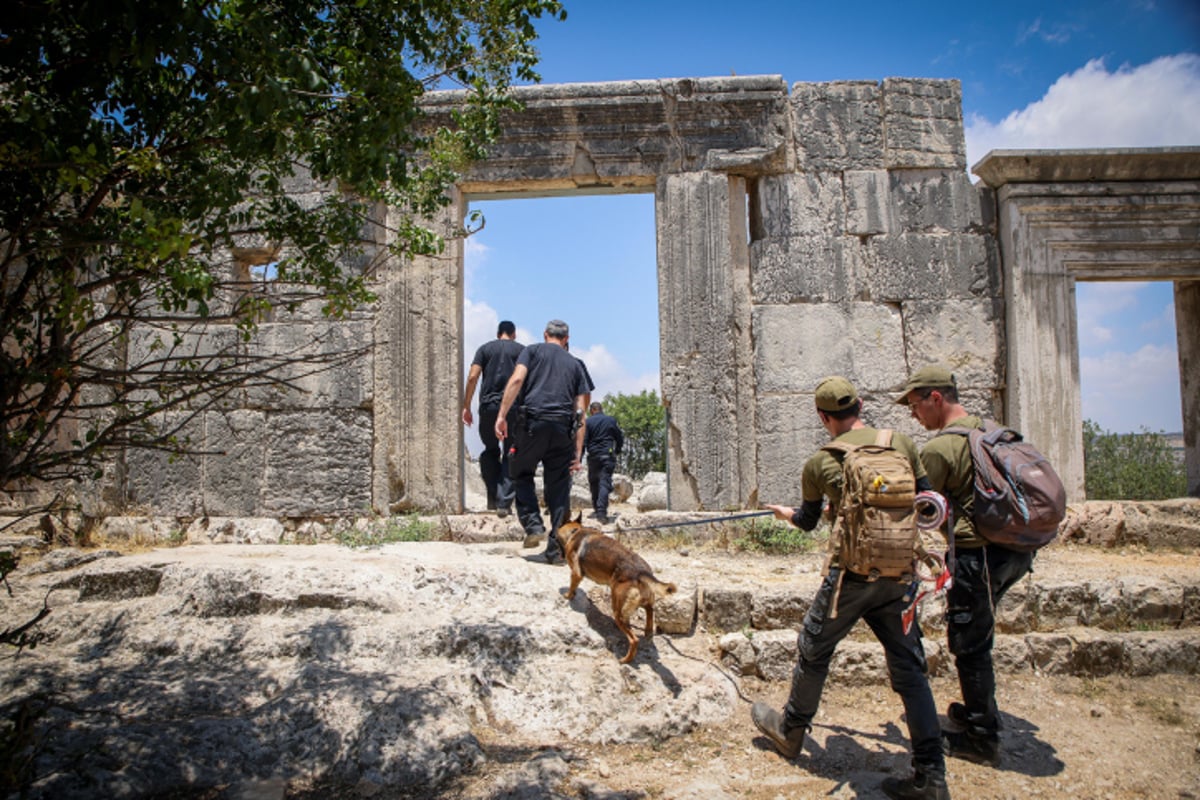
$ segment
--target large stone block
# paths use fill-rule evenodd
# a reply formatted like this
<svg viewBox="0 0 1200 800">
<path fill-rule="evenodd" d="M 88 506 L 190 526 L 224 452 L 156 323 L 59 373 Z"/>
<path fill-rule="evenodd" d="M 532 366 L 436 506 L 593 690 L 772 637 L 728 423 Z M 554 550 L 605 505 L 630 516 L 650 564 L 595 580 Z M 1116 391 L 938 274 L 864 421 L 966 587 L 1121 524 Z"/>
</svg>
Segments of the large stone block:
<svg viewBox="0 0 1200 800">
<path fill-rule="evenodd" d="M 757 411 L 758 427 L 758 496 L 761 502 L 784 504 L 798 504 L 801 499 L 801 477 L 803 466 L 808 457 L 828 441 L 828 434 L 821 426 L 815 412 L 811 395 L 790 394 L 760 397 Z"/>
<path fill-rule="evenodd" d="M 961 232 L 984 230 L 984 213 L 980 191 L 971 182 L 965 170 L 897 170 L 889 172 L 889 202 L 894 214 L 894 219 L 900 230 L 933 232 L 938 231 Z"/>
<path fill-rule="evenodd" d="M 275 413 L 268 416 L 264 512 L 285 517 L 317 513 L 362 513 L 371 508 L 371 417 L 369 412 L 359 411 Z"/>
<path fill-rule="evenodd" d="M 886 170 L 855 170 L 846 172 L 844 177 L 846 213 L 845 232 L 852 235 L 866 236 L 893 233 L 899 226 L 896 221 L 890 189 L 890 176 Z"/>
<path fill-rule="evenodd" d="M 166 451 L 138 448 L 126 449 L 126 500 L 128 509 L 172 516 L 194 516 L 203 513 L 202 480 L 202 458 L 195 456 L 173 456 Z M 204 429 L 202 419 L 187 419 L 186 412 L 171 412 L 157 417 L 155 424 L 161 424 L 164 430 L 178 429 L 176 435 L 181 442 L 198 451 L 204 447 Z"/>
<path fill-rule="evenodd" d="M 750 247 L 752 269 L 751 282 L 754 302 L 758 304 L 778 304 L 846 301 L 854 295 L 855 262 L 859 249 L 854 241 L 842 236 L 812 234 L 783 239 L 767 239 L 753 242 Z"/>
<path fill-rule="evenodd" d="M 845 202 L 843 198 L 843 183 L 840 175 L 828 173 L 794 173 L 785 175 L 763 177 L 756 184 L 757 190 L 750 196 L 755 209 L 751 216 L 752 224 L 751 236 L 755 239 L 764 238 L 777 239 L 808 235 L 840 235 L 845 227 Z"/>
<path fill-rule="evenodd" d="M 760 630 L 784 628 L 798 629 L 802 623 L 810 605 L 809 597 L 813 592 L 809 590 L 802 594 L 795 591 L 778 591 L 754 595 L 752 603 L 751 623 L 754 628 Z"/>
<path fill-rule="evenodd" d="M 906 378 L 901 314 L 897 307 L 881 303 L 853 302 L 839 305 L 782 305 L 759 306 L 754 309 L 755 370 L 760 393 L 812 393 L 819 379 L 832 374 L 844 375 L 857 385 L 861 394 L 888 391 Z"/>
<path fill-rule="evenodd" d="M 254 385 L 247 389 L 247 401 L 252 407 L 282 409 L 360 408 L 371 403 L 373 392 L 373 363 L 370 348 L 373 342 L 372 322 L 365 320 L 344 320 L 335 322 L 303 323 L 280 322 L 263 325 L 250 346 L 250 351 L 262 358 L 265 365 L 273 360 L 294 362 L 282 364 L 275 380 Z"/>
<path fill-rule="evenodd" d="M 152 378 L 160 372 L 183 370 L 182 361 L 193 365 L 198 374 L 210 373 L 219 366 L 225 357 L 235 357 L 241 354 L 241 342 L 235 329 L 226 325 L 198 324 L 193 327 L 182 326 L 176 331 L 167 330 L 159 326 L 137 325 L 131 328 L 125 362 L 121 367 L 148 388 L 131 392 L 128 398 L 133 402 L 162 403 L 157 384 Z M 229 396 L 236 402 L 241 402 L 241 393 L 236 390 Z M 197 406 L 204 401 L 205 395 L 196 400 Z"/>
<path fill-rule="evenodd" d="M 753 594 L 751 590 L 712 588 L 702 590 L 700 601 L 700 615 L 706 628 L 711 632 L 724 631 L 736 631 L 750 627 L 753 601 Z"/>
<path fill-rule="evenodd" d="M 966 171 L 965 142 L 961 108 L 961 83 L 956 80 L 889 78 L 882 83 L 883 128 L 885 135 L 884 165 L 888 168 L 946 168 Z"/>
<path fill-rule="evenodd" d="M 205 450 L 203 486 L 203 501 L 205 514 L 221 516 L 255 516 L 261 511 L 265 487 L 267 440 L 267 413 L 262 411 L 237 410 L 228 412 L 208 412 L 205 416 Z"/>
<path fill-rule="evenodd" d="M 872 237 L 863 246 L 863 264 L 855 286 L 858 294 L 880 301 L 896 302 L 913 299 L 943 299 L 949 297 L 991 296 L 996 292 L 998 273 L 993 241 L 988 237 L 976 234 L 903 233 L 898 235 Z"/>
<path fill-rule="evenodd" d="M 947 298 L 939 300 L 913 300 L 902 303 L 905 344 L 913 371 L 929 363 L 945 364 L 954 372 L 960 392 L 974 387 L 992 389 L 1002 385 L 1002 367 L 1003 311 L 998 302 L 988 298 Z"/>
<path fill-rule="evenodd" d="M 879 84 L 871 80 L 821 83 L 796 83 L 792 85 L 791 100 L 798 169 L 811 172 L 862 169 L 878 169 L 884 166 L 884 143 L 882 93 Z"/>
</svg>

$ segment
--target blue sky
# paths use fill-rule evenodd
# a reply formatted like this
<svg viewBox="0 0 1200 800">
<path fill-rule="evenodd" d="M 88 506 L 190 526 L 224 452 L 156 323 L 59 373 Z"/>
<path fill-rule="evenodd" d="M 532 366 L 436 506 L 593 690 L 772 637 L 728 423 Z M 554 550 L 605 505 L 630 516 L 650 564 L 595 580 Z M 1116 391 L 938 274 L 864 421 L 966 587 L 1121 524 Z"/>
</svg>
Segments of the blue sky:
<svg viewBox="0 0 1200 800">
<path fill-rule="evenodd" d="M 887 77 L 957 78 L 961 81 L 969 166 L 991 149 L 1200 145 L 1200 3 L 1171 0 L 1099 0 L 1001 4 L 777 1 L 567 0 L 568 20 L 539 24 L 540 72 L 545 83 L 765 74 L 780 74 L 786 81 L 881 80 Z M 658 338 L 653 196 L 645 194 L 476 203 L 486 217 L 486 228 L 467 242 L 464 360 L 469 363 L 477 346 L 493 336 L 499 319 L 513 319 L 521 342 L 539 341 L 545 321 L 558 317 L 570 323 L 572 351 L 587 361 L 598 395 L 658 388 Z M 1171 285 L 1159 283 L 1079 284 L 1077 293 L 1084 416 L 1113 431 L 1178 430 L 1182 427 Z M 471 429 L 466 444 L 476 454 L 479 442 Z"/>
</svg>

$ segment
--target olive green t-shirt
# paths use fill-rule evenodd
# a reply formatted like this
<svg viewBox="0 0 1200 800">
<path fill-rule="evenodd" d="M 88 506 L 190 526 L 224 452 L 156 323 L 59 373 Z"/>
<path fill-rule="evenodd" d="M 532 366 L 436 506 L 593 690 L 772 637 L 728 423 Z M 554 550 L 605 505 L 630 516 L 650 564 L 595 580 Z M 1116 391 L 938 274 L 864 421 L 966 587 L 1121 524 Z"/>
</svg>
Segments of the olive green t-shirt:
<svg viewBox="0 0 1200 800">
<path fill-rule="evenodd" d="M 979 548 L 986 543 L 976 532 L 972 521 L 974 490 L 974 469 L 968 439 L 964 434 L 942 433 L 930 440 L 921 451 L 921 458 L 934 490 L 944 495 L 951 501 L 954 518 L 955 547 Z M 982 428 L 982 420 L 975 415 L 956 419 L 949 427 Z"/>
<path fill-rule="evenodd" d="M 836 509 L 840 506 L 843 478 L 841 456 L 822 449 L 808 459 L 802 471 L 802 498 L 805 502 L 818 501 L 823 497 L 828 497 L 830 508 Z M 912 464 L 916 481 L 927 475 L 915 444 L 907 435 L 893 431 L 891 442 L 892 447 L 907 456 Z M 857 445 L 874 444 L 878 430 L 869 426 L 851 430 L 836 437 L 834 441 Z"/>
</svg>

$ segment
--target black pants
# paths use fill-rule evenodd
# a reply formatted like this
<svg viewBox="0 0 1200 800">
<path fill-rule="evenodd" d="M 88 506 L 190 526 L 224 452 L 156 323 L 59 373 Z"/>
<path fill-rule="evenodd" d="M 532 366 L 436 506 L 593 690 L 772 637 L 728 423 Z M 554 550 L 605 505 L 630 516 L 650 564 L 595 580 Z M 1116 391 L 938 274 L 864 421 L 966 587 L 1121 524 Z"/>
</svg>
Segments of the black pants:
<svg viewBox="0 0 1200 800">
<path fill-rule="evenodd" d="M 945 768 L 937 710 L 927 678 L 927 664 L 921 640 L 920 625 L 915 623 L 906 635 L 903 631 L 901 614 L 907 604 L 904 599 L 907 585 L 883 579 L 870 582 L 848 573 L 843 581 L 835 618 L 829 618 L 830 604 L 835 591 L 838 569 L 833 567 L 821 585 L 805 618 L 799 637 L 799 659 L 793 673 L 790 696 L 785 708 L 787 727 L 809 726 L 818 708 L 832 657 L 838 644 L 851 630 L 859 619 L 864 619 L 884 649 L 891 687 L 902 699 L 915 763 L 922 771 L 944 774 Z"/>
<path fill-rule="evenodd" d="M 588 468 L 588 479 L 593 509 L 598 516 L 607 516 L 608 504 L 613 485 L 612 478 L 615 467 L 615 459 L 610 456 L 593 456 L 589 454 L 587 462 Z"/>
<path fill-rule="evenodd" d="M 547 545 L 547 554 L 556 554 L 561 551 L 556 532 L 569 515 L 571 480 L 570 467 L 575 455 L 569 420 L 555 421 L 531 419 L 514 438 L 515 453 L 510 455 L 509 466 L 515 488 L 515 499 L 518 516 L 527 535 L 545 533 L 545 526 L 540 511 L 533 477 L 540 462 L 543 467 L 544 492 L 551 521 L 551 531 Z"/>
<path fill-rule="evenodd" d="M 995 695 L 995 678 L 992 654 L 995 632 L 995 607 L 1011 586 L 1032 569 L 1033 553 L 1014 551 L 994 544 L 979 548 L 959 549 L 956 554 L 952 585 L 947 594 L 947 629 L 949 649 L 954 656 L 964 705 L 971 725 L 982 733 L 993 733 L 998 730 L 999 723 Z"/>
<path fill-rule="evenodd" d="M 484 448 L 480 458 L 480 472 L 486 488 L 488 509 L 503 508 L 510 508 L 514 498 L 514 491 L 509 471 L 507 447 L 503 448 L 495 435 L 495 424 L 498 416 L 499 406 L 479 407 L 479 432 Z M 509 425 L 511 431 L 514 414 L 509 413 Z"/>
</svg>

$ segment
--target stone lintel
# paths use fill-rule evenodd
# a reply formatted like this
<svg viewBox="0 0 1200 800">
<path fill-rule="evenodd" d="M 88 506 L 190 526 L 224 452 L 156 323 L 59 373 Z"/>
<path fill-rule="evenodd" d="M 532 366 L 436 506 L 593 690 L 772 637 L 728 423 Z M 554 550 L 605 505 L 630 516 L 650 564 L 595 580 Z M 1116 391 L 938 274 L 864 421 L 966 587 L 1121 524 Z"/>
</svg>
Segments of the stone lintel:
<svg viewBox="0 0 1200 800">
<path fill-rule="evenodd" d="M 993 150 L 970 170 L 992 188 L 1016 183 L 1153 181 L 1200 180 L 1200 147 L 1163 147 L 1158 148 L 1083 149 L 1075 150 Z"/>
<path fill-rule="evenodd" d="M 633 190 L 652 184 L 660 175 L 691 171 L 716 171 L 742 175 L 756 175 L 790 171 L 794 160 L 786 84 L 780 75 L 566 84 L 514 88 L 513 95 L 524 106 L 501 117 L 501 136 L 485 160 L 472 166 L 460 187 L 468 194 L 525 191 L 549 193 L 594 187 Z M 421 104 L 433 124 L 448 124 L 448 113 L 466 98 L 462 91 L 426 95 Z"/>
</svg>

